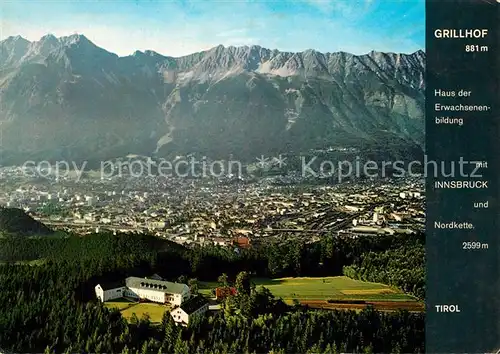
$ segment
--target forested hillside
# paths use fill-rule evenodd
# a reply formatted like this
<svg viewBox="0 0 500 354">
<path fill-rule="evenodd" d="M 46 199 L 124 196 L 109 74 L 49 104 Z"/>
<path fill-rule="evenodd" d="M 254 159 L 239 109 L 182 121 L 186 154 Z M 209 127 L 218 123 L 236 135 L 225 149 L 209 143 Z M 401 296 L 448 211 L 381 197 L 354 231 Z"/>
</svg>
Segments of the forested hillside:
<svg viewBox="0 0 500 354">
<path fill-rule="evenodd" d="M 23 210 L 15 208 L 8 208 L 0 207 L 0 235 L 31 236 L 38 236 L 52 234 L 51 230 L 43 224 L 35 220 L 23 211 Z"/>
<path fill-rule="evenodd" d="M 94 287 L 101 280 L 122 278 L 127 275 L 146 276 L 156 272 L 173 281 L 180 276 L 202 280 L 215 281 L 224 272 L 233 281 L 239 273 L 247 271 L 251 276 L 340 275 L 344 267 L 350 266 L 372 277 L 387 262 L 386 272 L 398 274 L 420 266 L 406 261 L 393 265 L 388 256 L 403 257 L 406 247 L 423 247 L 419 238 L 395 237 L 344 239 L 331 236 L 311 245 L 297 240 L 272 243 L 267 247 L 238 251 L 214 246 L 190 249 L 146 235 L 123 235 L 101 234 L 86 237 L 71 235 L 65 238 L 28 238 L 11 237 L 0 239 L 1 258 L 4 263 L 0 268 L 0 347 L 15 352 L 111 352 L 174 353 L 285 352 L 385 352 L 424 352 L 424 315 L 404 312 L 384 313 L 370 309 L 360 312 L 311 310 L 298 306 L 286 306 L 264 289 L 251 289 L 245 297 L 235 298 L 233 303 L 225 304 L 224 310 L 198 321 L 183 329 L 174 327 L 167 315 L 161 326 L 153 326 L 147 318 L 138 319 L 129 325 L 117 311 L 107 309 L 95 300 Z M 422 279 L 411 279 L 416 287 Z M 394 283 L 403 287 L 410 285 Z"/>
</svg>

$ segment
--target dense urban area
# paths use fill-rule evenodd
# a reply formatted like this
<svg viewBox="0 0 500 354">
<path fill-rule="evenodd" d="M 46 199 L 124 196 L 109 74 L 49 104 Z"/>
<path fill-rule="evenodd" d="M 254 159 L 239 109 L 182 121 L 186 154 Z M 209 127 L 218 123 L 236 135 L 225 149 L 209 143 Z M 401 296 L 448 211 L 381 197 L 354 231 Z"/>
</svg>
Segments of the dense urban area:
<svg viewBox="0 0 500 354">
<path fill-rule="evenodd" d="M 266 239 L 290 234 L 315 242 L 325 232 L 350 235 L 411 234 L 424 231 L 425 219 L 423 192 L 423 180 L 418 178 L 355 180 L 342 183 L 329 183 L 324 181 L 317 186 L 295 177 L 294 183 L 283 183 L 284 176 L 223 178 L 179 178 L 155 177 L 137 178 L 125 175 L 103 178 L 91 174 L 79 180 L 69 177 L 62 179 L 51 176 L 43 178 L 27 174 L 25 169 L 19 168 L 5 168 L 0 171 L 0 203 L 5 206 L 23 209 L 51 228 L 77 232 L 83 234 L 103 231 L 126 232 L 144 231 L 181 244 L 199 244 L 234 245 L 248 247 L 252 244 L 265 243 Z"/>
</svg>

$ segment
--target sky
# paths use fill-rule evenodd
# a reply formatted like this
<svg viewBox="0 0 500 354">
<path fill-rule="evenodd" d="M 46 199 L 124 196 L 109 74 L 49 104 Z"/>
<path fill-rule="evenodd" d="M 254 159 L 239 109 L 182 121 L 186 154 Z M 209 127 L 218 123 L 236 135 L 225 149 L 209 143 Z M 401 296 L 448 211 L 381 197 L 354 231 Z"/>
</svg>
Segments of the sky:
<svg viewBox="0 0 500 354">
<path fill-rule="evenodd" d="M 13 36 L 19 35 L 31 41 L 39 40 L 42 36 L 50 33 L 58 37 L 77 33 L 84 35 L 97 45 L 121 56 L 129 55 L 138 50 L 153 50 L 163 55 L 180 56 L 212 48 L 220 44 L 227 46 L 259 45 L 267 48 L 293 52 L 313 49 L 323 52 L 343 51 L 355 54 L 365 54 L 372 50 L 401 53 L 411 53 L 424 48 L 425 14 L 425 0 L 243 0 L 237 1 L 185 0 L 181 1 L 129 0 L 1 0 L 0 5 L 0 40 Z"/>
</svg>

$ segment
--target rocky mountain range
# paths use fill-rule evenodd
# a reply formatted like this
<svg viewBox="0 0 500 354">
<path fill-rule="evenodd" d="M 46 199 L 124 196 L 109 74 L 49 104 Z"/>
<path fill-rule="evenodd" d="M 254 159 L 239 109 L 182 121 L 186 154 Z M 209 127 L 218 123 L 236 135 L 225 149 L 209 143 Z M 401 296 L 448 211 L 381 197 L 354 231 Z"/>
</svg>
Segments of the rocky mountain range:
<svg viewBox="0 0 500 354">
<path fill-rule="evenodd" d="M 373 52 L 359 56 L 343 52 L 323 53 L 312 50 L 295 53 L 268 49 L 257 46 L 231 47 L 219 46 L 206 51 L 176 58 L 162 55 L 153 51 L 136 51 L 133 55 L 120 57 L 97 46 L 81 34 L 58 38 L 47 34 L 38 41 L 31 42 L 21 37 L 10 37 L 0 42 L 0 144 L 3 163 L 17 163 L 31 159 L 63 159 L 96 161 L 132 154 L 167 157 L 191 153 L 198 153 L 215 158 L 254 158 L 259 155 L 286 152 L 298 152 L 331 147 L 349 147 L 407 158 L 422 151 L 424 136 L 424 79 L 425 53 L 402 54 Z"/>
</svg>

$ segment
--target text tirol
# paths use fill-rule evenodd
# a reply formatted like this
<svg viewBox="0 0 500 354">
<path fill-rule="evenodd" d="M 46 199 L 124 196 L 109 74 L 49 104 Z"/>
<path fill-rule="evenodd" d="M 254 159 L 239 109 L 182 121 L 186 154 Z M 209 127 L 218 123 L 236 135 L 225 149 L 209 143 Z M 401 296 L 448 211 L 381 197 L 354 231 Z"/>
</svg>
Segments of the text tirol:
<svg viewBox="0 0 500 354">
<path fill-rule="evenodd" d="M 435 305 L 436 312 L 445 313 L 443 312 L 452 313 L 459 313 L 461 312 L 458 305 Z"/>
</svg>

